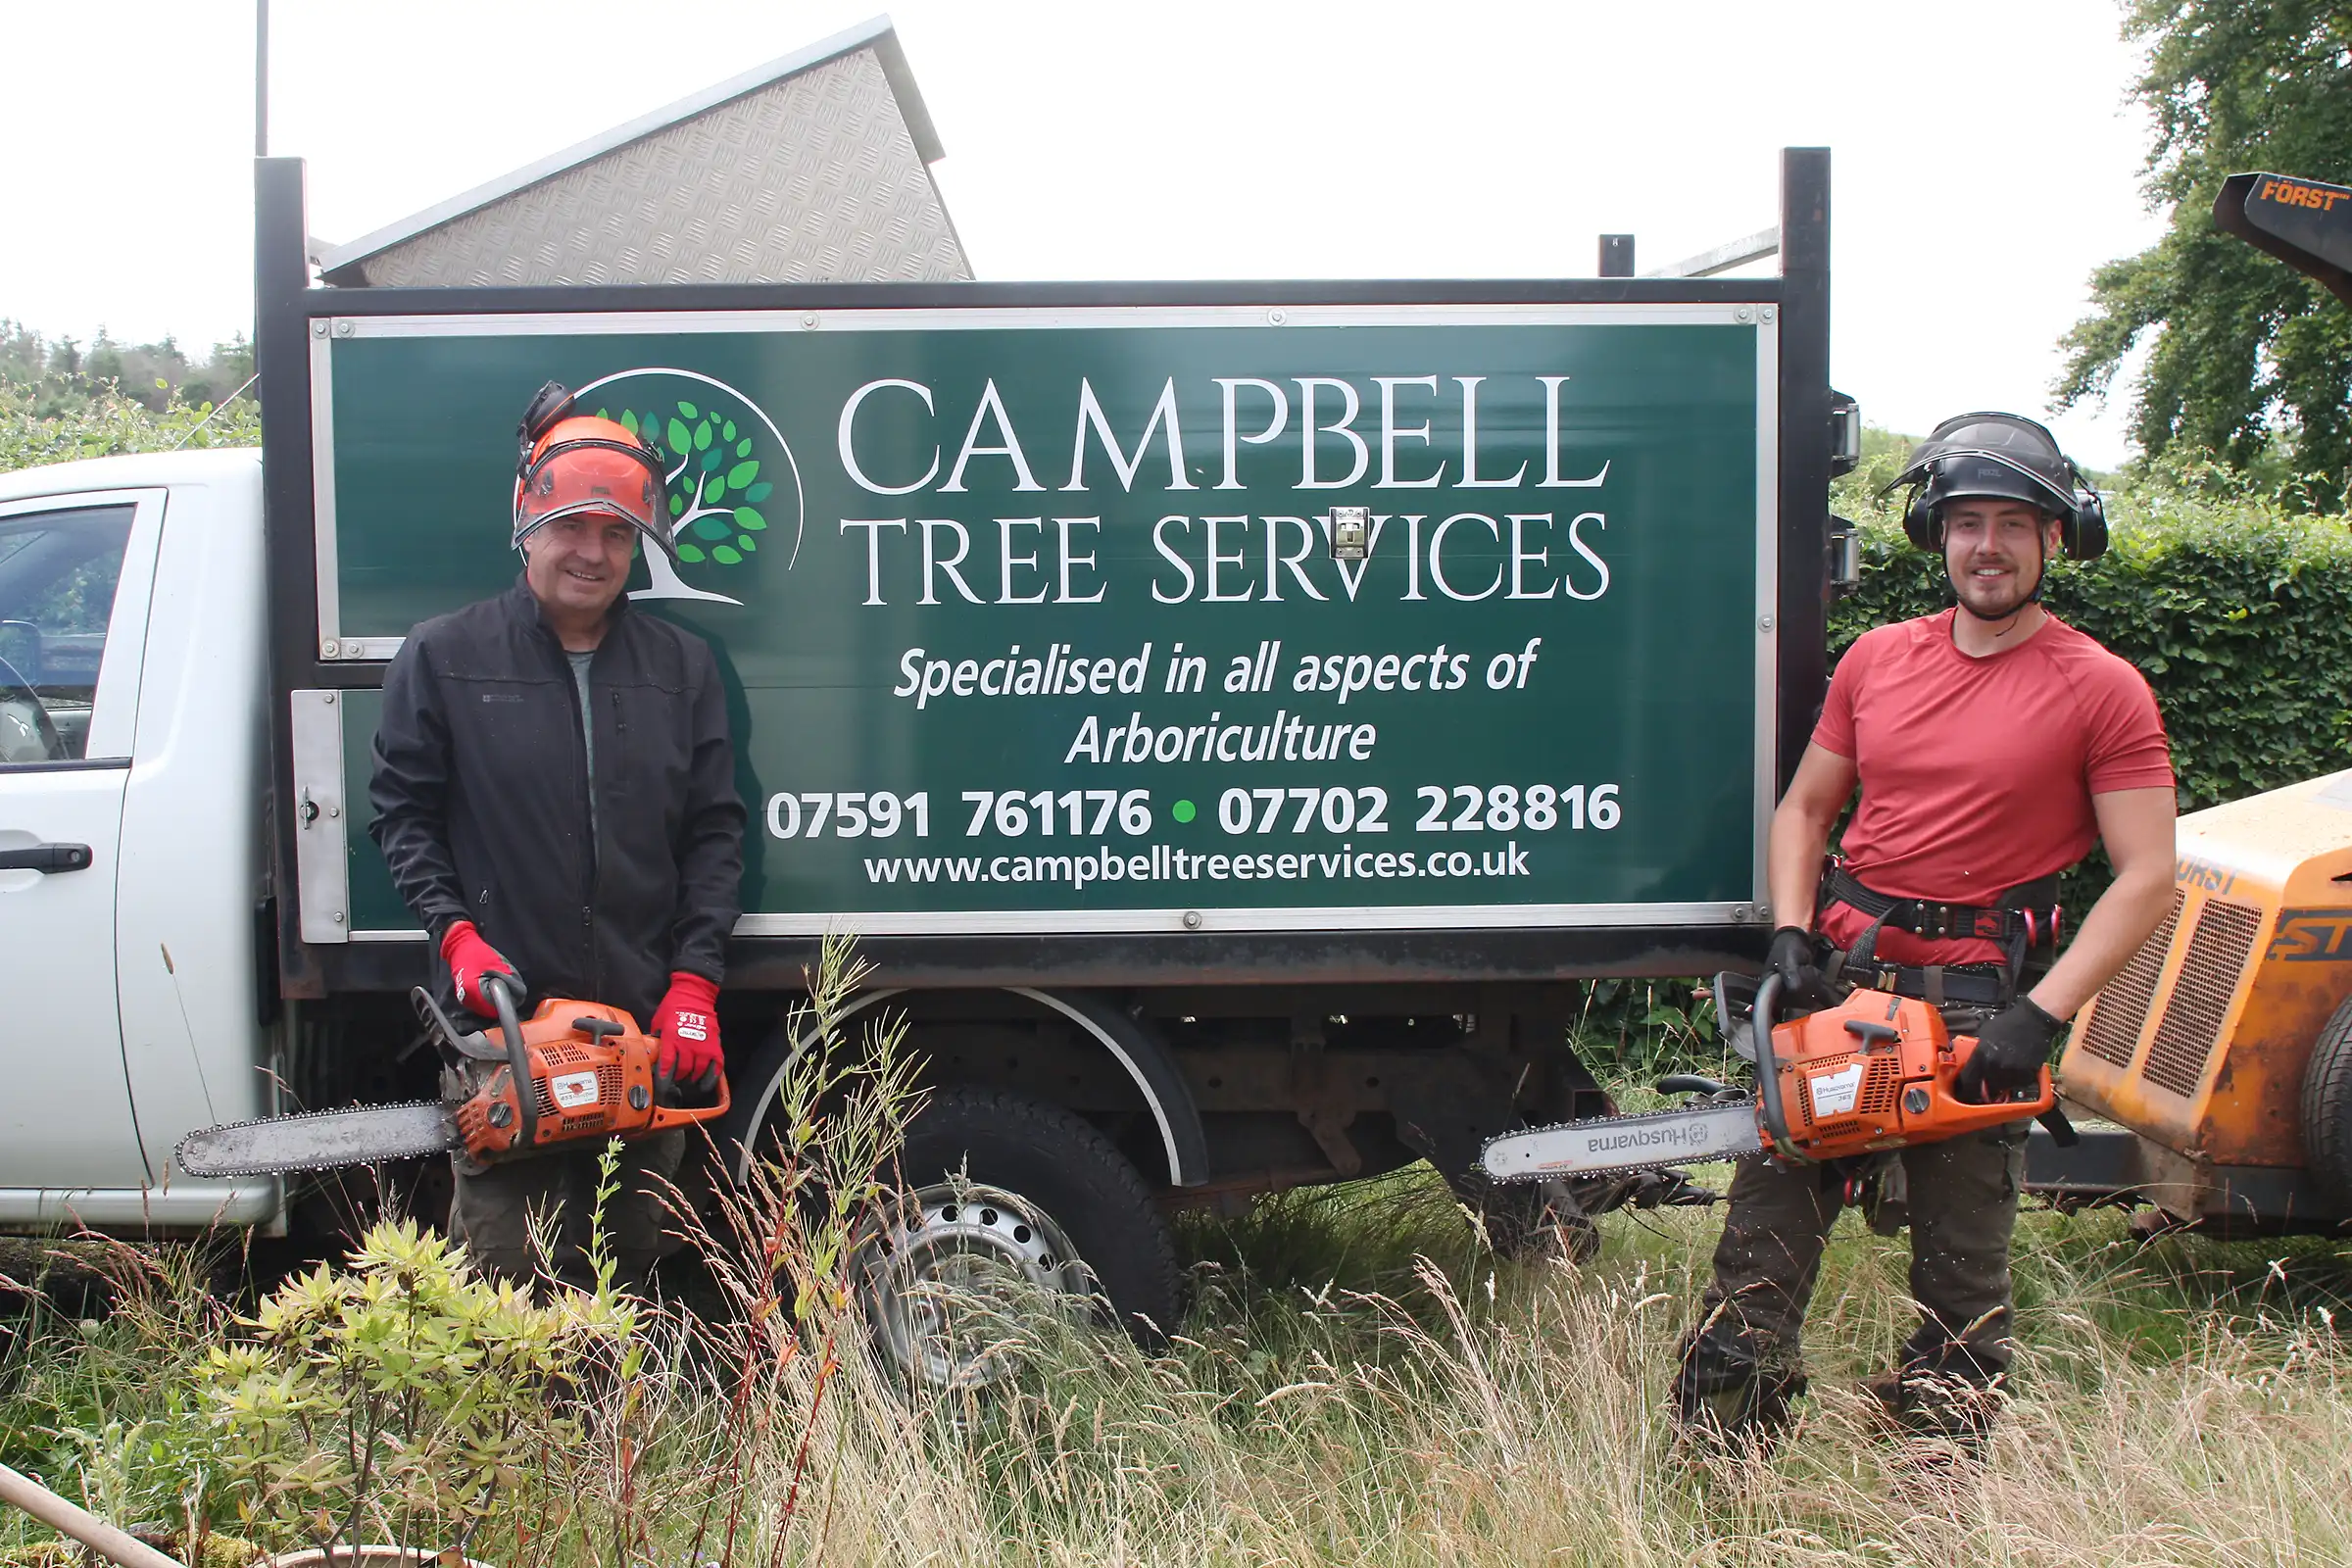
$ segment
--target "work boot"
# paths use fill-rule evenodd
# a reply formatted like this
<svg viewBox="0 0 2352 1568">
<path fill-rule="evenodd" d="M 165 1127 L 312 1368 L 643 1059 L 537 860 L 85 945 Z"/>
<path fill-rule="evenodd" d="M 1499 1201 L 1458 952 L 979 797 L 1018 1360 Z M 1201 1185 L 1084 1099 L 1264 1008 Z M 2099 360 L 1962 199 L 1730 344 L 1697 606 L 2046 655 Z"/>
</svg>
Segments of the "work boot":
<svg viewBox="0 0 2352 1568">
<path fill-rule="evenodd" d="M 1932 1441 L 1922 1452 L 1945 1448 L 1961 1459 L 1981 1460 L 2000 1404 L 2006 1398 L 1997 1377 L 1989 1383 L 1915 1367 L 1882 1373 L 1863 1380 L 1858 1387 L 1888 1435 Z"/>
<path fill-rule="evenodd" d="M 1688 1343 L 1673 1387 L 1674 1413 L 1682 1442 L 1715 1455 L 1760 1457 L 1770 1453 L 1791 1421 L 1790 1405 L 1808 1387 L 1800 1365 L 1764 1366 L 1742 1335 L 1729 1345 L 1719 1333 L 1702 1332 Z"/>
</svg>

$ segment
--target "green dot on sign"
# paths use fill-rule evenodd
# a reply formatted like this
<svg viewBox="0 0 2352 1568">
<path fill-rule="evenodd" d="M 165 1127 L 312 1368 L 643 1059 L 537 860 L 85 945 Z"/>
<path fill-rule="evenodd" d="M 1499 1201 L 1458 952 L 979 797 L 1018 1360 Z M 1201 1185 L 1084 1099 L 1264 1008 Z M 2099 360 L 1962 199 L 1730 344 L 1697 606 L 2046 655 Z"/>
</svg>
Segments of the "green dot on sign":
<svg viewBox="0 0 2352 1568">
<path fill-rule="evenodd" d="M 1197 812 L 1196 805 L 1188 800 L 1179 800 L 1172 806 L 1171 814 L 1178 823 L 1188 823 L 1195 819 Z"/>
</svg>

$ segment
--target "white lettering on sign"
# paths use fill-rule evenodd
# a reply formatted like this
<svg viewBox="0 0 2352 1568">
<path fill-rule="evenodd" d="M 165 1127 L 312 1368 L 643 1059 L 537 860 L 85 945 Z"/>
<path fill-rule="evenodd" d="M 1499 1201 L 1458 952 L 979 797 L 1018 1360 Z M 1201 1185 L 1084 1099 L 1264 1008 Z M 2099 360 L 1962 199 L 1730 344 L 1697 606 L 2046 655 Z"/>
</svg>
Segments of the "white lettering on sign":
<svg viewBox="0 0 2352 1568">
<path fill-rule="evenodd" d="M 597 1103 L 599 1100 L 599 1087 L 597 1074 L 592 1070 L 556 1076 L 550 1080 L 550 1092 L 557 1104 L 566 1110 Z"/>
<path fill-rule="evenodd" d="M 1850 1113 L 1855 1105 L 1867 1064 L 1857 1060 L 1838 1070 L 1812 1075 L 1808 1084 L 1815 1117 L 1827 1117 Z"/>
<path fill-rule="evenodd" d="M 1515 439 L 1489 444 L 1521 454 L 1506 473 L 1500 452 L 1481 449 L 1481 397 L 1494 376 L 1367 375 L 1378 402 L 1378 433 L 1357 430 L 1369 405 L 1353 379 L 1338 375 L 1208 378 L 1219 391 L 1221 478 L 1209 487 L 1187 466 L 1176 378 L 1166 375 L 1136 429 L 1147 388 L 1121 388 L 1109 407 L 1086 375 L 1075 386 L 1068 492 L 1089 492 L 1088 458 L 1098 448 L 1122 493 L 1152 488 L 1165 459 L 1163 492 L 1250 489 L 1241 474 L 1243 449 L 1297 435 L 1299 466 L 1291 492 L 1352 489 L 1601 489 L 1613 464 L 1563 406 L 1567 374 L 1535 376 L 1543 392 L 1541 475 L 1524 448 L 1535 433 L 1521 409 L 1504 419 Z M 1366 557 L 1347 563 L 1329 559 L 1330 516 L 1301 508 L 1294 514 L 1165 514 L 1152 528 L 1154 602 L 1221 604 L 1359 596 L 1368 560 L 1398 554 L 1380 539 L 1386 522 L 1403 522 L 1404 603 L 1449 601 L 1562 599 L 1590 603 L 1607 594 L 1612 569 L 1586 529 L 1606 530 L 1604 511 L 1371 514 Z M 839 518 L 839 536 L 862 533 L 866 572 L 862 607 L 885 608 L 909 580 L 920 581 L 919 604 L 1104 604 L 1112 590 L 1101 562 L 1128 555 L 1122 518 L 1096 516 Z M 964 494 L 973 463 L 1016 492 L 1046 490 L 1033 471 L 1010 406 L 993 379 L 985 379 L 947 475 L 934 422 L 964 418 L 922 382 L 889 376 L 861 383 L 846 398 L 837 422 L 837 450 L 844 475 L 871 495 Z M 1432 450 L 1440 439 L 1436 419 L 1400 420 L 1399 395 L 1428 399 L 1412 410 L 1425 415 L 1446 381 L 1459 396 L 1458 450 L 1452 459 Z M 996 529 L 994 595 L 983 578 L 992 556 L 974 530 Z M 857 441 L 861 413 L 867 424 L 864 456 Z M 1448 541 L 1476 564 L 1447 559 Z"/>
</svg>

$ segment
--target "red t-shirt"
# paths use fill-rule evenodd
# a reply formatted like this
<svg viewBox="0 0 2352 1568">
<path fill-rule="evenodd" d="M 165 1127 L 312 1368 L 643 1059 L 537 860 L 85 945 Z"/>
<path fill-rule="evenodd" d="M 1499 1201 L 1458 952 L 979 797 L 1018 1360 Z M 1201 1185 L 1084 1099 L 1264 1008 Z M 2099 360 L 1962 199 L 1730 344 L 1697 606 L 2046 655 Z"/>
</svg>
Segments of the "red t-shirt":
<svg viewBox="0 0 2352 1568">
<path fill-rule="evenodd" d="M 1980 660 L 1959 652 L 1950 634 L 1956 609 L 1877 628 L 1854 642 L 1838 665 L 1812 741 L 1857 763 L 1861 799 L 1841 842 L 1851 874 L 1872 890 L 1891 896 L 1989 906 L 2006 890 L 2063 870 L 2084 858 L 2097 838 L 2093 795 L 2175 784 L 2155 698 L 2137 668 L 2052 615 L 2022 645 Z M 1886 926 L 1876 948 L 1881 956 L 1908 964 L 1997 961 L 2006 956 L 1990 941 L 1928 941 Z M 1817 914 L 1817 927 L 1840 948 L 1849 948 L 1871 921 L 1851 906 L 1832 903 Z"/>
</svg>

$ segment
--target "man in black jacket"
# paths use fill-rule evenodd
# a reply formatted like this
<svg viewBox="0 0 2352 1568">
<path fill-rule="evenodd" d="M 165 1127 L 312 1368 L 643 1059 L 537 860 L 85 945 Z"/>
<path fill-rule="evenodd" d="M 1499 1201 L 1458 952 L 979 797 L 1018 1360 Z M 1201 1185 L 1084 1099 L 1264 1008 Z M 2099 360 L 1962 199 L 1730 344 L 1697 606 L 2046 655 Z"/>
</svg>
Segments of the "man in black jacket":
<svg viewBox="0 0 2352 1568">
<path fill-rule="evenodd" d="M 623 592 L 638 535 L 669 551 L 662 456 L 611 420 L 570 416 L 568 397 L 552 385 L 534 403 L 521 431 L 514 539 L 526 567 L 508 592 L 416 626 L 389 666 L 374 749 L 371 832 L 405 900 L 436 943 L 446 970 L 444 998 L 489 1018 L 484 973 L 514 975 L 533 996 L 588 999 L 622 1007 L 661 1038 L 664 1086 L 710 1091 L 723 1065 L 715 1008 L 725 940 L 738 914 L 744 810 L 734 786 L 731 740 L 715 660 L 700 638 L 630 609 Z M 458 1155 L 451 1232 L 494 1277 L 526 1281 L 539 1269 L 529 1226 L 535 1212 L 554 1228 L 556 1276 L 591 1285 L 583 1253 L 602 1145 L 479 1168 Z M 642 1289 L 662 1244 L 662 1188 L 683 1156 L 679 1130 L 624 1145 L 621 1190 L 605 1217 L 623 1282 Z"/>
</svg>

